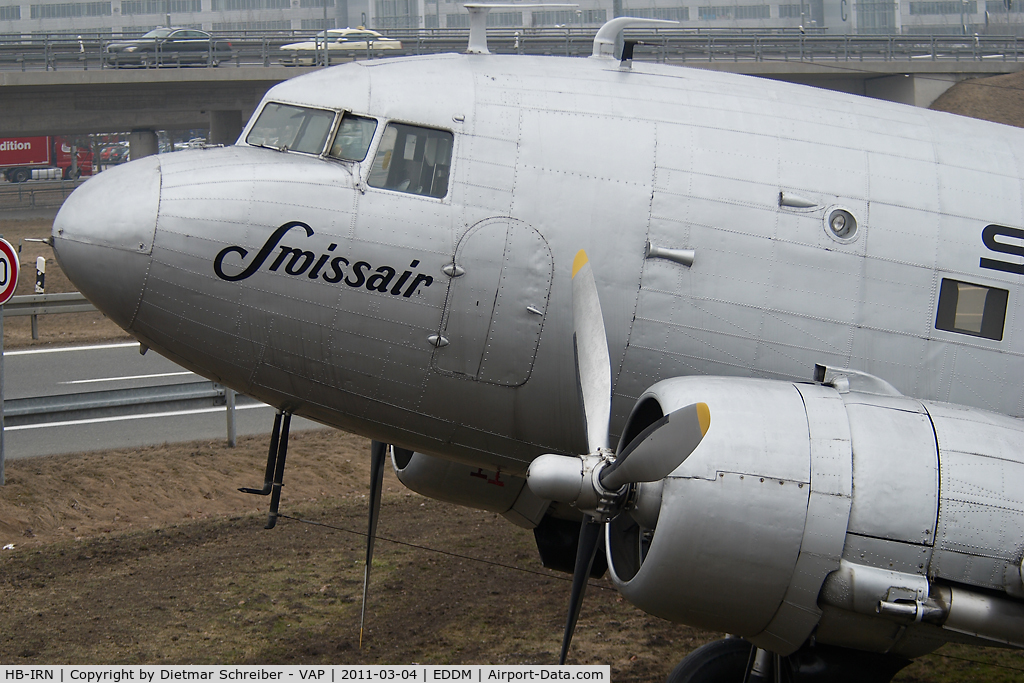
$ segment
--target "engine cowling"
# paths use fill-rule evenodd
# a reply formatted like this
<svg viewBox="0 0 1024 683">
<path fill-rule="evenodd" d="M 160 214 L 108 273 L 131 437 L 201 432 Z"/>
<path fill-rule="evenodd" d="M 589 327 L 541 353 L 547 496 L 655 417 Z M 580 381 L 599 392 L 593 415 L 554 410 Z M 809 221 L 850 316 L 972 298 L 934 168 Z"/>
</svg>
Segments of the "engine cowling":
<svg viewBox="0 0 1024 683">
<path fill-rule="evenodd" d="M 392 458 L 392 465 L 399 480 L 408 488 L 428 497 L 469 507 L 498 513 L 517 526 L 532 530 L 540 522 L 549 506 L 549 502 L 534 495 L 525 484 L 525 479 L 502 472 L 467 465 L 418 452 L 396 449 Z"/>
<path fill-rule="evenodd" d="M 913 656 L 934 648 L 943 639 L 969 637 L 1010 644 L 1024 628 L 1024 590 L 1020 560 L 1024 547 L 1024 425 L 1018 420 L 977 410 L 889 395 L 848 391 L 842 382 L 834 386 L 751 379 L 694 377 L 672 379 L 656 384 L 639 399 L 622 435 L 626 441 L 662 415 L 699 400 L 708 403 L 714 425 L 689 458 L 661 483 L 639 486 L 635 512 L 615 519 L 608 527 L 606 542 L 611 576 L 625 597 L 646 611 L 671 620 L 746 637 L 759 646 L 781 654 L 793 653 L 814 631 L 817 642 Z M 997 601 L 1002 626 L 960 628 L 951 623 L 948 584 L 961 590 L 960 605 L 983 600 Z M 841 577 L 858 577 L 859 599 L 849 599 L 855 585 Z M 910 604 L 928 619 L 910 614 Z"/>
</svg>

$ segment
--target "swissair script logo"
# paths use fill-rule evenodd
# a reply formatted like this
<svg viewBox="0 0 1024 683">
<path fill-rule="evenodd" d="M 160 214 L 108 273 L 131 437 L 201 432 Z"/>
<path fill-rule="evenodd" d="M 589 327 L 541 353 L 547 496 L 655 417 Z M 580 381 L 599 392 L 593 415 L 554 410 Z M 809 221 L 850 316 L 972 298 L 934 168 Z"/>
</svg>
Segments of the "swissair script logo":
<svg viewBox="0 0 1024 683">
<path fill-rule="evenodd" d="M 280 244 L 288 232 L 298 228 L 304 231 L 307 238 L 313 237 L 314 232 L 310 226 L 300 221 L 292 221 L 279 226 L 269 237 L 256 255 L 247 264 L 248 250 L 240 246 L 229 246 L 220 251 L 214 259 L 213 269 L 217 276 L 226 281 L 235 282 L 247 279 L 256 273 L 269 261 L 268 271 L 279 272 L 296 277 L 305 277 L 311 280 L 319 279 L 332 284 L 343 283 L 354 288 L 364 287 L 369 290 L 407 298 L 416 294 L 420 287 L 429 287 L 433 282 L 433 277 L 415 271 L 420 264 L 419 260 L 413 260 L 407 269 L 399 275 L 398 270 L 392 266 L 384 265 L 374 268 L 368 261 L 356 260 L 353 264 L 348 258 L 332 254 L 338 245 L 332 242 L 328 245 L 325 253 L 318 254 L 312 251 Z"/>
</svg>

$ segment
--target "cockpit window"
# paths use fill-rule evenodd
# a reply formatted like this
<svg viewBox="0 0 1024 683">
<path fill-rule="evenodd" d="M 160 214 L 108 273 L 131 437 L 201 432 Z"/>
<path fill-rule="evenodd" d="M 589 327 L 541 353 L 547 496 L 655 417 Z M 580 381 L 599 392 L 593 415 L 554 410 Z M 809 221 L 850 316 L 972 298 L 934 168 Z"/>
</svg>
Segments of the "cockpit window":
<svg viewBox="0 0 1024 683">
<path fill-rule="evenodd" d="M 319 155 L 323 153 L 327 138 L 331 130 L 335 116 L 335 112 L 275 103 L 267 103 L 246 139 L 247 143 L 251 145 L 272 147 L 284 151 L 293 151 Z"/>
<path fill-rule="evenodd" d="M 453 142 L 453 136 L 451 132 L 397 123 L 388 123 L 376 154 L 367 182 L 373 187 L 439 198 L 444 197 L 447 192 Z"/>
<path fill-rule="evenodd" d="M 350 161 L 361 161 L 365 158 L 377 126 L 377 119 L 356 116 L 346 113 L 343 117 L 329 153 L 330 157 Z"/>
</svg>

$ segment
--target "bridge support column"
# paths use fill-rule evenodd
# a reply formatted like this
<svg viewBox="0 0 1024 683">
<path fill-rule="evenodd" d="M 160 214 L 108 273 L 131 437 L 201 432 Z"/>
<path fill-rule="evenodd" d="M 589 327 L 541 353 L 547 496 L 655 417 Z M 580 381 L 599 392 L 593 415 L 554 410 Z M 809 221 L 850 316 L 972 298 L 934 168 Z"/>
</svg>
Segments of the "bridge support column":
<svg viewBox="0 0 1024 683">
<path fill-rule="evenodd" d="M 963 78 L 960 74 L 924 74 L 919 76 L 911 74 L 900 74 L 869 79 L 865 80 L 865 95 L 879 99 L 927 108 L 942 94 Z"/>
<path fill-rule="evenodd" d="M 129 158 L 133 160 L 158 153 L 158 141 L 156 133 L 151 130 L 133 130 L 129 136 Z"/>
<path fill-rule="evenodd" d="M 242 131 L 243 125 L 242 112 L 238 110 L 231 110 L 227 111 L 210 111 L 210 122 L 209 143 L 230 145 L 235 143 Z"/>
</svg>

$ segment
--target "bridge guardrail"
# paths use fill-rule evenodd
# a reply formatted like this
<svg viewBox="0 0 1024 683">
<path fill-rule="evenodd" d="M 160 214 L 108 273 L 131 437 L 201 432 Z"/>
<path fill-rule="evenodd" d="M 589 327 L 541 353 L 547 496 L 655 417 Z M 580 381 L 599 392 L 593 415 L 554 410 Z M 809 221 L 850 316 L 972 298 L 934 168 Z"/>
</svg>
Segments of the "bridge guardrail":
<svg viewBox="0 0 1024 683">
<path fill-rule="evenodd" d="M 747 33 L 685 29 L 631 30 L 627 37 L 641 41 L 634 53 L 634 60 L 665 62 L 721 61 L 880 62 L 921 60 L 962 62 L 991 60 L 1016 62 L 1024 60 L 1024 47 L 1016 35 L 951 36 L 945 35 L 836 35 L 790 32 Z M 103 69 L 116 67 L 103 63 L 104 49 L 111 37 L 94 35 L 78 39 L 64 35 L 57 38 L 0 35 L 0 69 L 15 70 Z M 524 28 L 520 29 L 491 29 L 488 34 L 489 49 L 494 53 L 544 55 L 589 56 L 596 29 L 566 28 Z M 357 59 L 464 51 L 469 31 L 428 29 L 421 31 L 391 31 L 387 34 L 403 41 L 402 50 L 355 50 L 345 55 L 330 54 L 331 64 Z M 215 37 L 232 43 L 232 57 L 221 66 L 280 66 L 280 47 L 299 38 L 309 38 L 309 31 L 301 34 L 276 32 L 236 34 L 215 31 Z M 172 63 L 139 68 L 180 68 L 184 66 L 172 59 Z M 212 68 L 212 64 L 194 64 L 199 68 Z"/>
</svg>

